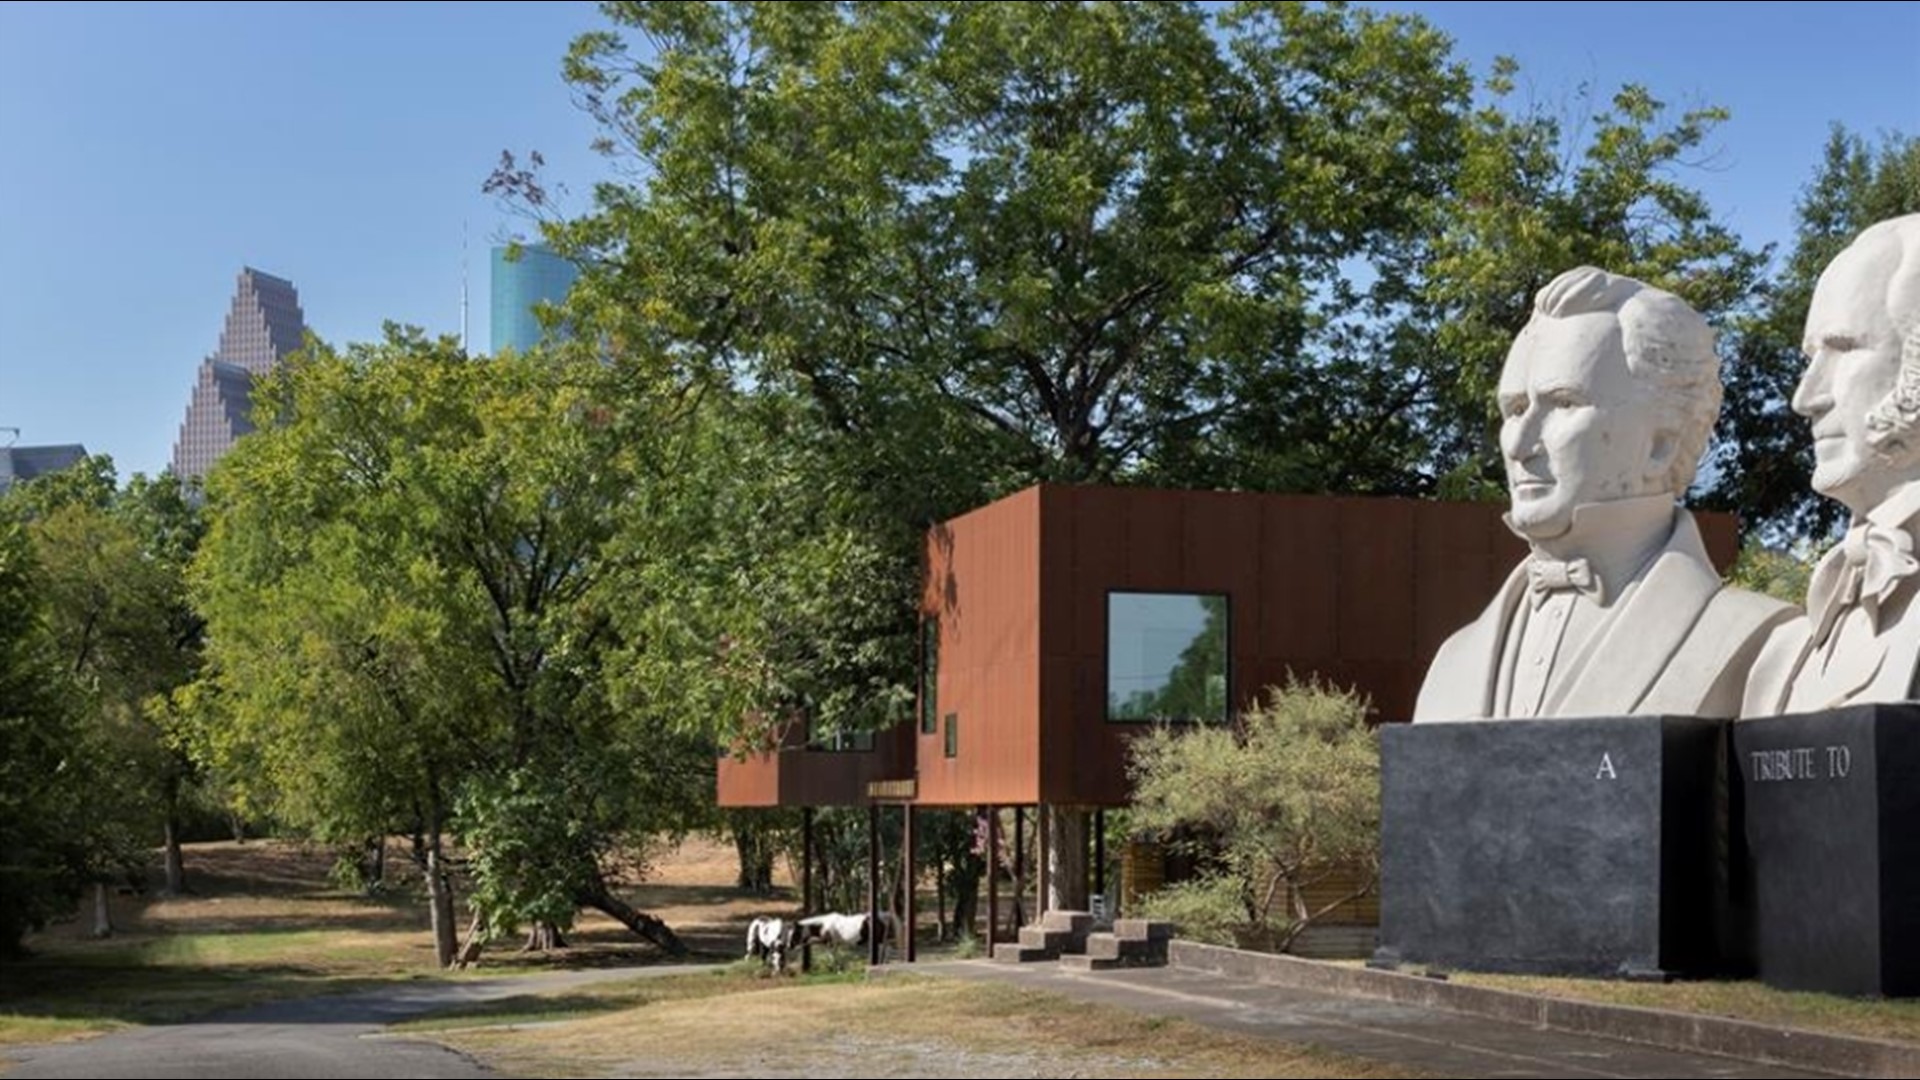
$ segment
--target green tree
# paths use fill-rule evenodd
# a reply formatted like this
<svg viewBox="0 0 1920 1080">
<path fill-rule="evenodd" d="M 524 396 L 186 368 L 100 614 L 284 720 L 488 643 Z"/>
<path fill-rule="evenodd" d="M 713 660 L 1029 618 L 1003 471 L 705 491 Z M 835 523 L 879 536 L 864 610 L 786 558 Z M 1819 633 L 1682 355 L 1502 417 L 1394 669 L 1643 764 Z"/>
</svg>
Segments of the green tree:
<svg viewBox="0 0 1920 1080">
<path fill-rule="evenodd" d="M 1684 182 L 1684 168 L 1706 158 L 1706 144 L 1726 111 L 1701 107 L 1676 114 L 1642 85 L 1626 85 L 1604 100 L 1584 86 L 1564 107 L 1513 104 L 1518 66 L 1502 59 L 1485 82 L 1485 101 L 1463 133 L 1465 151 L 1455 183 L 1444 199 L 1422 208 L 1433 242 L 1417 286 L 1418 296 L 1392 345 L 1425 351 L 1446 361 L 1419 368 L 1430 389 L 1413 439 L 1423 443 L 1440 493 L 1457 497 L 1504 492 L 1494 388 L 1509 347 L 1529 318 L 1535 293 L 1560 272 L 1585 264 L 1633 277 L 1681 296 L 1715 324 L 1723 324 L 1752 301 L 1761 282 L 1766 253 L 1748 250 L 1714 214 L 1702 195 Z"/>
<path fill-rule="evenodd" d="M 565 318 L 624 368 L 647 371 L 715 414 L 721 455 L 703 464 L 718 506 L 704 512 L 677 495 L 667 515 L 697 536 L 691 581 L 653 582 L 633 614 L 679 642 L 636 665 L 632 690 L 774 725 L 881 723 L 911 683 L 919 544 L 927 526 L 1039 480 L 1299 491 L 1482 494 L 1497 471 L 1490 383 L 1538 285 L 1580 260 L 1650 278 L 1715 313 L 1745 294 L 1757 266 L 1674 173 L 1704 142 L 1719 114 L 1707 109 L 1671 118 L 1648 91 L 1628 86 L 1601 109 L 1579 101 L 1569 121 L 1511 106 L 1512 66 L 1494 71 L 1483 104 L 1445 36 L 1421 20 L 1334 3 L 626 3 L 602 5 L 613 25 L 577 38 L 564 73 L 602 129 L 598 145 L 622 171 L 578 218 L 547 221 L 546 239 L 583 265 Z M 508 156 L 487 186 L 547 219 L 556 214 L 536 174 Z M 770 458 L 729 470 L 754 432 Z M 807 463 L 802 485 L 781 490 L 782 460 Z M 1060 834 L 1050 850 L 1069 857 L 1085 838 Z M 680 592 L 692 619 L 653 599 Z M 701 693 L 665 693 L 673 678 Z"/>
<path fill-rule="evenodd" d="M 66 691 L 66 682 L 45 623 L 45 604 L 37 593 L 31 543 L 17 522 L 0 513 L 0 957 L 17 955 L 23 935 L 69 909 L 90 874 L 96 852 L 89 826 L 91 800 L 106 780 Z"/>
<path fill-rule="evenodd" d="M 601 148 L 642 165 L 635 186 L 602 185 L 594 212 L 554 229 L 551 238 L 589 263 L 583 300 L 617 303 L 630 329 L 683 362 L 802 395 L 830 429 L 865 439 L 898 440 L 887 428 L 910 412 L 913 430 L 962 450 L 991 488 L 1047 479 L 1179 478 L 1225 430 L 1276 455 L 1303 451 L 1293 409 L 1312 401 L 1348 402 L 1313 357 L 1333 311 L 1364 291 L 1351 268 L 1409 243 L 1406 204 L 1438 195 L 1450 174 L 1469 82 L 1441 35 L 1420 21 L 1331 5 L 1243 3 L 1217 13 L 1188 3 L 613 4 L 604 9 L 644 47 L 611 30 L 581 36 L 565 71 L 606 132 Z M 495 179 L 535 200 L 542 194 L 509 170 Z M 1380 289 L 1401 283 L 1383 263 Z"/>
<path fill-rule="evenodd" d="M 452 964 L 458 949 L 449 843 L 458 834 L 475 877 L 473 945 L 526 924 L 558 933 L 581 905 L 599 908 L 670 952 L 682 948 L 669 926 L 628 906 L 615 889 L 642 838 L 684 827 L 699 812 L 710 776 L 710 743 L 643 710 L 615 705 L 609 659 L 640 645 L 623 639 L 612 591 L 621 559 L 664 556 L 646 548 L 614 550 L 619 524 L 660 465 L 661 427 L 637 411 L 620 408 L 619 374 L 589 355 L 468 359 L 454 342 L 391 329 L 386 341 L 337 353 L 318 344 L 258 392 L 265 428 L 236 447 L 210 477 L 213 523 L 196 570 L 196 597 L 207 617 L 215 679 L 202 701 L 202 744 L 284 818 L 340 843 L 398 828 L 416 835 L 415 856 L 426 875 L 439 961 Z"/>
<path fill-rule="evenodd" d="M 97 880 L 140 867 L 154 842 L 164 839 L 166 883 L 169 894 L 186 889 L 179 835 L 200 778 L 176 735 L 168 707 L 171 693 L 193 679 L 199 664 L 202 624 L 186 600 L 185 569 L 201 532 L 198 512 L 172 475 L 154 479 L 137 475 L 123 488 L 118 485 L 111 460 L 97 455 L 66 471 L 26 483 L 9 495 L 9 505 L 24 521 L 34 549 L 52 640 L 73 701 L 86 721 L 93 744 L 108 756 L 117 782 L 96 795 L 91 813 L 101 840 L 93 872 Z"/>
<path fill-rule="evenodd" d="M 1247 711 L 1236 727 L 1157 728 L 1133 744 L 1130 772 L 1136 788 L 1132 826 L 1190 850 L 1208 870 L 1195 880 L 1169 887 L 1149 898 L 1148 911 L 1174 920 L 1194 936 L 1285 951 L 1318 917 L 1371 891 L 1378 877 L 1379 761 L 1377 737 L 1368 724 L 1369 705 L 1354 693 L 1306 682 L 1290 682 Z M 1345 878 L 1359 869 L 1360 888 L 1312 909 L 1306 895 L 1323 882 Z"/>
<path fill-rule="evenodd" d="M 1789 404 L 1806 362 L 1801 347 L 1807 313 L 1820 272 L 1863 230 L 1876 222 L 1920 210 L 1920 138 L 1898 134 L 1887 135 L 1876 145 L 1836 124 L 1830 135 L 1820 164 L 1798 203 L 1795 245 L 1753 310 L 1735 323 L 1729 336 L 1726 396 L 1718 432 L 1709 505 L 1741 513 L 1743 531 L 1779 544 L 1792 538 L 1826 536 L 1845 516 L 1844 506 L 1811 492 L 1812 448 L 1806 420 L 1791 411 Z"/>
</svg>

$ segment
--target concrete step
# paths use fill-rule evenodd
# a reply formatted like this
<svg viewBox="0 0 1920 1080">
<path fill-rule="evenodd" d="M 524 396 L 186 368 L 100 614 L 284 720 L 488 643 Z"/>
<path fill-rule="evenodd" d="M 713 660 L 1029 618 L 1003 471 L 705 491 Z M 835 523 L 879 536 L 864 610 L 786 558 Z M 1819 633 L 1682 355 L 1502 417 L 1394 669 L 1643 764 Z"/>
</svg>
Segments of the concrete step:
<svg viewBox="0 0 1920 1080">
<path fill-rule="evenodd" d="M 1085 938 L 1076 936 L 1069 931 L 1030 926 L 1019 929 L 1018 942 L 1023 947 L 1047 951 L 1057 956 L 1063 953 L 1080 953 L 1085 951 Z"/>
<path fill-rule="evenodd" d="M 1059 952 L 1012 943 L 997 943 L 994 949 L 993 958 L 996 962 L 1007 963 L 1026 963 L 1056 960 L 1059 956 Z"/>
<path fill-rule="evenodd" d="M 1175 932 L 1174 924 L 1164 920 L 1155 920 L 1132 918 L 1115 920 L 1113 931 L 1116 937 L 1132 940 L 1143 940 L 1164 942 L 1171 939 Z"/>
<path fill-rule="evenodd" d="M 1095 959 L 1118 961 L 1133 961 L 1164 964 L 1167 957 L 1167 949 L 1164 942 L 1122 938 L 1110 933 L 1096 933 L 1089 936 L 1084 955 Z"/>
<path fill-rule="evenodd" d="M 1130 968 L 1167 966 L 1164 958 L 1139 957 L 1105 958 L 1088 955 L 1071 955 L 1061 957 L 1059 963 L 1063 969 L 1089 972 L 1115 970 Z"/>
<path fill-rule="evenodd" d="M 1048 910 L 1043 914 L 1040 926 L 1045 929 L 1066 931 L 1083 937 L 1092 930 L 1094 923 L 1093 916 L 1089 911 L 1057 910 Z"/>
</svg>

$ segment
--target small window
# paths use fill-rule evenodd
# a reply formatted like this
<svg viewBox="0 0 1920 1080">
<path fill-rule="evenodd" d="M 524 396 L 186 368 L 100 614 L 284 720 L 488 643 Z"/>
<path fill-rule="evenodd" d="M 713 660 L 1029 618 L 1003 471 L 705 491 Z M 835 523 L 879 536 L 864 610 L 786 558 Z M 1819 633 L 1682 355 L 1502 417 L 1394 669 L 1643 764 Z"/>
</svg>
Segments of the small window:
<svg viewBox="0 0 1920 1080">
<path fill-rule="evenodd" d="M 810 750 L 829 752 L 868 752 L 874 750 L 874 735 L 872 731 L 834 731 L 816 734 L 810 737 L 808 744 Z"/>
<path fill-rule="evenodd" d="M 1107 708 L 1109 721 L 1179 721 L 1226 722 L 1229 714 L 1229 680 L 1228 601 L 1225 595 L 1115 592 L 1108 596 Z"/>
<path fill-rule="evenodd" d="M 921 624 L 921 652 L 919 678 L 920 730 L 922 734 L 934 734 L 938 729 L 937 684 L 939 652 L 938 621 L 932 617 L 924 617 Z"/>
<path fill-rule="evenodd" d="M 957 757 L 957 729 L 958 713 L 947 713 L 944 718 L 944 757 L 953 758 Z"/>
</svg>

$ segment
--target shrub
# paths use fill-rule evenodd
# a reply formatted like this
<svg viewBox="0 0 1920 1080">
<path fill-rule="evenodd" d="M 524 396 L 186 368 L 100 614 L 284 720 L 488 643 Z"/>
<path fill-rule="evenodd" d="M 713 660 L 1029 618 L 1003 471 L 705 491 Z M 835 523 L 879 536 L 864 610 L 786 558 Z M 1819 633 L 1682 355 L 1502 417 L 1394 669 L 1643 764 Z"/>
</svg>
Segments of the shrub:
<svg viewBox="0 0 1920 1080">
<path fill-rule="evenodd" d="M 1130 766 L 1136 789 L 1134 826 L 1192 854 L 1205 867 L 1200 878 L 1159 891 L 1146 902 L 1150 914 L 1177 922 L 1185 934 L 1205 940 L 1286 951 L 1307 927 L 1341 905 L 1370 893 L 1378 883 L 1379 758 L 1377 736 L 1368 724 L 1369 704 L 1358 693 L 1291 677 L 1227 728 L 1160 726 L 1134 744 Z M 1352 876 L 1357 868 L 1358 884 L 1327 897 L 1317 895 L 1328 881 Z"/>
</svg>

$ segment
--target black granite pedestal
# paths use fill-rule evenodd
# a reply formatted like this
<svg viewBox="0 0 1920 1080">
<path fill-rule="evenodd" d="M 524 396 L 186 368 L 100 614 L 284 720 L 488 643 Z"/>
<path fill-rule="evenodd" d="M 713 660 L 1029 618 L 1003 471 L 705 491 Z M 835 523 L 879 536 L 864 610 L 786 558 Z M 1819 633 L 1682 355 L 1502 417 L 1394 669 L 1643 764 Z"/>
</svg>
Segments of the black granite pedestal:
<svg viewBox="0 0 1920 1080">
<path fill-rule="evenodd" d="M 1724 786 L 1725 722 L 1672 716 L 1398 724 L 1382 730 L 1382 881 L 1380 947 L 1375 962 L 1475 970 L 1631 978 L 1714 971 L 1720 966 L 1715 917 L 1724 899 L 1723 844 L 1715 842 Z"/>
<path fill-rule="evenodd" d="M 1733 726 L 1732 747 L 1749 856 L 1755 957 L 1760 979 L 1779 988 L 1863 995 L 1920 996 L 1920 704 L 1883 704 L 1744 721 Z"/>
</svg>

